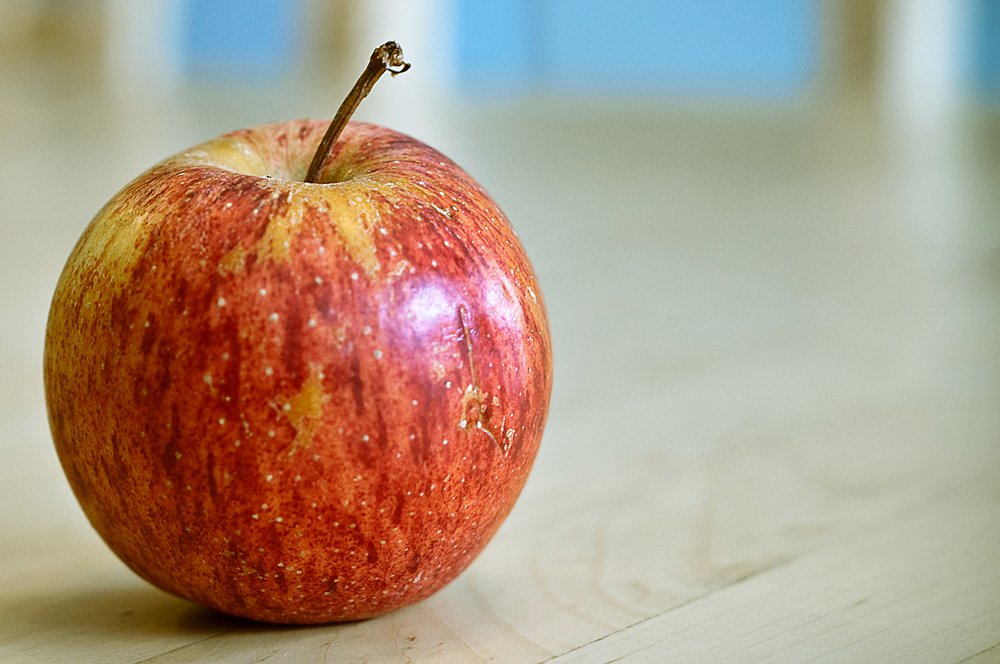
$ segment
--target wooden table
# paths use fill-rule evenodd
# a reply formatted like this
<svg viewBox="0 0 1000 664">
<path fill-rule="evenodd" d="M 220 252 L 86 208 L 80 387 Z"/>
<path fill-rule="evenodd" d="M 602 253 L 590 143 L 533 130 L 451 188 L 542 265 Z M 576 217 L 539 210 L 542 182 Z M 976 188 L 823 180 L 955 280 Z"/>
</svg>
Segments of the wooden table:
<svg viewBox="0 0 1000 664">
<path fill-rule="evenodd" d="M 533 257 L 550 308 L 556 356 L 555 391 L 542 451 L 518 505 L 491 545 L 457 581 L 427 601 L 382 618 L 353 624 L 292 628 L 238 621 L 171 597 L 140 581 L 110 553 L 89 526 L 67 487 L 51 445 L 42 396 L 40 357 L 48 301 L 62 263 L 87 220 L 127 180 L 161 157 L 226 129 L 299 115 L 322 115 L 305 95 L 244 91 L 231 99 L 183 89 L 161 99 L 127 100 L 31 68 L 6 71 L 0 111 L 0 584 L 0 662 L 560 662 L 1000 662 L 1000 179 L 987 127 L 891 134 L 871 120 L 812 108 L 672 110 L 649 105 L 594 105 L 528 102 L 501 109 L 431 106 L 423 110 L 437 122 L 414 128 L 376 103 L 368 112 L 437 142 L 482 181 L 507 211 Z"/>
</svg>

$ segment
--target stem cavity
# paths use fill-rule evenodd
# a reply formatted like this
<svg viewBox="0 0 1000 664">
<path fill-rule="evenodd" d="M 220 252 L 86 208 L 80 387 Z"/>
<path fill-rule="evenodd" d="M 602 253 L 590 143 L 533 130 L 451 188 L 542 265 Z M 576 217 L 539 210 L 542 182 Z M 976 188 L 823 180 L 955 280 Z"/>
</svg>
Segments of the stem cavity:
<svg viewBox="0 0 1000 664">
<path fill-rule="evenodd" d="M 326 163 L 330 158 L 334 144 L 360 103 L 369 93 L 381 75 L 387 71 L 393 76 L 406 71 L 410 68 L 410 64 L 403 61 L 402 48 L 394 41 L 389 41 L 374 50 L 367 66 L 339 108 L 317 149 L 308 170 L 304 182 L 317 183 Z"/>
</svg>

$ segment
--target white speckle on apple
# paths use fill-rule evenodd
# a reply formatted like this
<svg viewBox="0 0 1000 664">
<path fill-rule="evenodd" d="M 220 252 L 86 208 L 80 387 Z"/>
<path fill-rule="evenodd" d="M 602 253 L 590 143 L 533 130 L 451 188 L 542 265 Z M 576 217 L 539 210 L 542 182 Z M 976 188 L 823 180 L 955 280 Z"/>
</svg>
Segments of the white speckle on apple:
<svg viewBox="0 0 1000 664">
<path fill-rule="evenodd" d="M 318 322 L 314 319 L 310 319 L 308 322 L 308 326 L 311 327 L 315 327 L 317 323 Z"/>
<path fill-rule="evenodd" d="M 351 274 L 351 278 L 353 281 L 357 281 L 359 278 L 359 276 L 357 272 L 352 272 Z"/>
<path fill-rule="evenodd" d="M 274 311 L 269 317 L 271 321 L 277 321 L 279 317 L 278 313 Z"/>
<path fill-rule="evenodd" d="M 315 279 L 315 283 L 318 284 L 322 284 L 323 282 L 322 278 L 320 277 L 316 277 Z"/>
<path fill-rule="evenodd" d="M 273 374 L 273 369 L 270 367 L 266 367 L 264 370 L 265 375 L 270 376 Z"/>
<path fill-rule="evenodd" d="M 217 302 L 218 307 L 223 307 L 227 304 L 224 298 L 220 297 Z"/>
<path fill-rule="evenodd" d="M 263 288 L 261 289 L 260 290 L 260 294 L 261 296 L 265 296 L 267 294 L 267 290 Z"/>
<path fill-rule="evenodd" d="M 380 349 L 376 349 L 373 353 L 375 359 L 381 359 L 383 355 L 383 353 Z"/>
</svg>

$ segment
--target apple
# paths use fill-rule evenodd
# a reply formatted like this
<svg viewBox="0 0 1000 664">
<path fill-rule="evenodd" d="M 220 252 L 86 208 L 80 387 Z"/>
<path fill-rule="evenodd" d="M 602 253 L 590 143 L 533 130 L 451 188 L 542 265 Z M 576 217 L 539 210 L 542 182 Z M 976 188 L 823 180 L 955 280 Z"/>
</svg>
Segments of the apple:
<svg viewBox="0 0 1000 664">
<path fill-rule="evenodd" d="M 454 579 L 486 545 L 514 505 L 538 451 L 551 391 L 551 340 L 541 291 L 526 253 L 500 208 L 465 171 L 429 146 L 391 129 L 345 120 L 325 153 L 317 151 L 328 122 L 301 120 L 234 131 L 168 158 L 125 186 L 93 219 L 72 251 L 54 293 L 45 339 L 44 376 L 50 426 L 62 467 L 85 514 L 109 547 L 138 575 L 162 589 L 232 615 L 278 623 L 319 623 L 376 617 L 427 597 Z M 311 159 L 320 165 L 307 179 Z"/>
</svg>

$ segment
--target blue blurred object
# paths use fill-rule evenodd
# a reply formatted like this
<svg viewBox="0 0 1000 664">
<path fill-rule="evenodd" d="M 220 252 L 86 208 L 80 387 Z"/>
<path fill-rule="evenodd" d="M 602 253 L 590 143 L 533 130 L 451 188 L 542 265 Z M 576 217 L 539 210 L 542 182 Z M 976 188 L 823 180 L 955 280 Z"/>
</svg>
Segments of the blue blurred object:
<svg viewBox="0 0 1000 664">
<path fill-rule="evenodd" d="M 819 0 L 620 0 L 614 4 L 592 0 L 457 0 L 457 68 L 460 87 L 475 94 L 534 89 L 559 92 L 666 94 L 754 97 L 788 96 L 802 92 L 813 79 L 818 63 L 821 22 Z"/>
<path fill-rule="evenodd" d="M 1000 0 L 977 0 L 974 5 L 973 14 L 973 35 L 972 80 L 976 92 L 994 102 L 1000 102 Z"/>
<path fill-rule="evenodd" d="M 538 46 L 542 36 L 536 33 L 540 25 L 541 0 L 459 0 L 454 4 L 456 31 L 456 69 L 462 86 L 492 95 L 498 95 L 522 92 L 535 85 L 540 74 Z"/>
<path fill-rule="evenodd" d="M 302 0 L 182 0 L 182 40 L 183 64 L 185 72 L 194 79 L 251 81 L 272 79 L 287 76 L 299 54 L 299 46 L 302 41 L 302 14 L 304 9 Z"/>
</svg>

